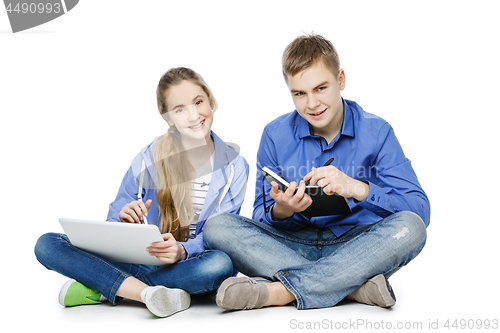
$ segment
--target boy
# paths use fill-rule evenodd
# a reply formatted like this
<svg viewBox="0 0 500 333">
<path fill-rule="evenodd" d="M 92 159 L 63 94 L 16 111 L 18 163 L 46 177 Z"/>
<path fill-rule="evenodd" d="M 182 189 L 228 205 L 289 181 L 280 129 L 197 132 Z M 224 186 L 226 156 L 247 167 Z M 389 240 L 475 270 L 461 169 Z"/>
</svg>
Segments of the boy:
<svg viewBox="0 0 500 333">
<path fill-rule="evenodd" d="M 285 50 L 283 56 L 283 74 L 297 109 L 278 118 L 265 127 L 257 156 L 257 178 L 253 220 L 230 214 L 220 214 L 208 220 L 204 233 L 206 247 L 224 251 L 232 258 L 234 268 L 248 276 L 259 276 L 264 278 L 231 277 L 220 286 L 216 300 L 220 307 L 230 310 L 258 308 L 271 305 L 283 305 L 293 302 L 298 309 L 331 307 L 346 297 L 365 304 L 392 307 L 396 299 L 387 278 L 418 255 L 425 243 L 430 216 L 429 202 L 390 125 L 382 119 L 366 112 L 354 102 L 342 99 L 341 92 L 345 86 L 345 72 L 340 68 L 337 52 L 329 41 L 317 34 L 297 37 Z M 347 198 L 353 213 L 349 214 L 306 218 L 302 213 L 312 202 L 311 197 L 305 193 L 305 181 L 321 186 L 327 195 L 337 194 Z M 263 179 L 261 169 L 264 165 L 291 183 L 286 191 L 280 191 L 276 182 L 269 183 Z M 322 166 L 332 158 L 333 162 L 328 166 Z M 264 197 L 269 211 L 264 209 Z"/>
</svg>

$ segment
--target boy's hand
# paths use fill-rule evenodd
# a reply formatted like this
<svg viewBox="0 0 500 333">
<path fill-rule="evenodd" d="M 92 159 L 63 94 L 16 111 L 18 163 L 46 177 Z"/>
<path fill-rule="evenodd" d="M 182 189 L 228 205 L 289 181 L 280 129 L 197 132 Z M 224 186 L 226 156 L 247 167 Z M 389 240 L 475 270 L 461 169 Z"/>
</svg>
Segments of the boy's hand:
<svg viewBox="0 0 500 333">
<path fill-rule="evenodd" d="M 177 261 L 186 259 L 187 255 L 184 247 L 179 243 L 174 238 L 171 233 L 162 234 L 164 241 L 157 242 L 150 244 L 152 245 L 146 249 L 150 254 L 155 256 L 161 261 L 171 264 L 177 262 Z"/>
<path fill-rule="evenodd" d="M 317 184 L 318 186 L 323 187 L 323 191 L 328 195 L 332 195 L 335 193 L 344 197 L 348 198 L 352 197 L 358 201 L 364 201 L 368 195 L 369 189 L 369 185 L 365 183 L 352 178 L 333 166 L 326 166 L 328 167 L 313 168 L 304 178 L 305 181 L 309 180 L 311 185 Z"/>
<path fill-rule="evenodd" d="M 305 193 L 305 182 L 301 181 L 297 189 L 297 182 L 292 182 L 285 192 L 279 190 L 278 184 L 273 180 L 271 183 L 272 188 L 270 192 L 271 197 L 275 200 L 275 203 L 271 213 L 274 220 L 284 220 L 291 217 L 296 212 L 301 212 L 308 208 L 312 203 L 311 197 Z"/>
<path fill-rule="evenodd" d="M 144 215 L 146 216 L 152 202 L 151 198 L 145 202 L 139 201 L 134 201 L 127 204 L 122 208 L 118 215 L 121 222 L 132 223 L 142 223 Z"/>
</svg>

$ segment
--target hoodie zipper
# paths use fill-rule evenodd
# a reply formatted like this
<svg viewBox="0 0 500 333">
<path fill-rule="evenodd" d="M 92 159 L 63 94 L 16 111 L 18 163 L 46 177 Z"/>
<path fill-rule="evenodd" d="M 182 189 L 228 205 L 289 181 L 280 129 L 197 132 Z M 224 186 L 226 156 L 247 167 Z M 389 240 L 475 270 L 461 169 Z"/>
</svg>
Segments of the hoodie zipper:
<svg viewBox="0 0 500 333">
<path fill-rule="evenodd" d="M 234 163 L 231 163 L 230 166 L 231 171 L 227 182 L 225 186 L 222 194 L 219 200 L 218 212 L 222 211 L 221 210 L 221 204 L 225 196 L 228 192 L 232 182 L 234 175 Z"/>
</svg>

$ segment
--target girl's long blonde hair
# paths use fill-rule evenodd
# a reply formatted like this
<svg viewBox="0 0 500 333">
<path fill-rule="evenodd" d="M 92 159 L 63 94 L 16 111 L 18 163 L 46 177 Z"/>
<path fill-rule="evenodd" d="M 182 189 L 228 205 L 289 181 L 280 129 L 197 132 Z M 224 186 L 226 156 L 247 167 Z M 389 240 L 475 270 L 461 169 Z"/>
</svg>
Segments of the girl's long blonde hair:
<svg viewBox="0 0 500 333">
<path fill-rule="evenodd" d="M 159 211 L 160 229 L 162 233 L 170 232 L 178 241 L 186 241 L 189 237 L 189 226 L 194 217 L 193 203 L 191 197 L 193 167 L 189 161 L 183 147 L 178 130 L 172 125 L 166 134 L 157 138 L 153 154 L 159 182 L 157 200 Z M 167 113 L 166 96 L 170 87 L 178 85 L 187 80 L 201 87 L 206 94 L 213 112 L 218 107 L 212 92 L 201 76 L 194 71 L 188 68 L 179 67 L 170 69 L 160 78 L 156 93 L 159 112 L 164 117 L 168 117 Z"/>
</svg>

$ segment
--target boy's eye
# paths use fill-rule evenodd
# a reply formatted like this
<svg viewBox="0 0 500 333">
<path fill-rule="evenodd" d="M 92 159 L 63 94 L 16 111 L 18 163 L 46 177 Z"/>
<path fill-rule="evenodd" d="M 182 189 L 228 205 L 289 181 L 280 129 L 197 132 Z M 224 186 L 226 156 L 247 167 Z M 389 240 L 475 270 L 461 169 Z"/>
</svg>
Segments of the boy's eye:
<svg viewBox="0 0 500 333">
<path fill-rule="evenodd" d="M 318 91 L 322 91 L 326 89 L 326 87 L 320 87 L 319 86 Z"/>
<path fill-rule="evenodd" d="M 177 108 L 179 109 L 175 109 L 174 112 L 176 113 L 180 113 L 184 111 L 184 109 L 182 108 Z"/>
<path fill-rule="evenodd" d="M 298 97 L 302 96 L 303 94 L 303 92 L 296 92 L 294 95 Z"/>
</svg>

